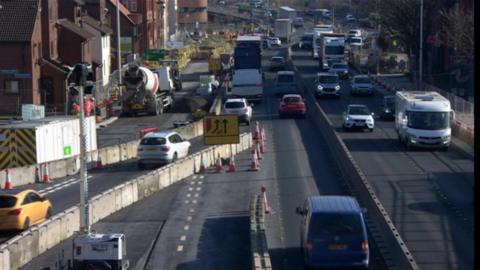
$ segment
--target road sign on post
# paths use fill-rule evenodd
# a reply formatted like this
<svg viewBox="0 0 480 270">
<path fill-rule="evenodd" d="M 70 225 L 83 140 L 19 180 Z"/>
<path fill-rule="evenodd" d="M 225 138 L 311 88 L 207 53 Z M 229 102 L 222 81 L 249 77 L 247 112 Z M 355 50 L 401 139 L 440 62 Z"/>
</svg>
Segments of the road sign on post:
<svg viewBox="0 0 480 270">
<path fill-rule="evenodd" d="M 204 141 L 205 145 L 235 144 L 239 143 L 239 120 L 237 115 L 218 115 L 216 116 L 205 116 L 203 121 Z"/>
<path fill-rule="evenodd" d="M 144 56 L 145 60 L 152 61 L 159 61 L 164 59 L 165 57 L 165 51 L 160 49 L 146 49 L 144 53 Z"/>
</svg>

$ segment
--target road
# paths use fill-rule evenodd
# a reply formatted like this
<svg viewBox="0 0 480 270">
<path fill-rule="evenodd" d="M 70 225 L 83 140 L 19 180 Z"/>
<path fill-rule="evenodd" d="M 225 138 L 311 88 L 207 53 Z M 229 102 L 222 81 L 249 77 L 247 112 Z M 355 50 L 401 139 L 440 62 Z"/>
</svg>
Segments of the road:
<svg viewBox="0 0 480 270">
<path fill-rule="evenodd" d="M 357 162 L 369 180 L 417 262 L 422 269 L 473 269 L 473 192 L 472 188 L 474 167 L 473 160 L 452 148 L 448 152 L 430 151 L 407 151 L 398 142 L 393 122 L 386 122 L 376 119 L 376 126 L 373 133 L 345 132 L 341 130 L 341 114 L 348 104 L 357 103 L 366 105 L 378 116 L 382 92 L 373 97 L 351 97 L 349 84 L 345 80 L 342 84 L 342 94 L 340 99 L 323 99 L 318 101 L 322 108 L 327 114 Z M 310 59 L 308 51 L 294 51 L 292 56 L 294 64 L 298 67 L 308 89 L 312 92 L 315 74 L 319 71 L 317 62 Z"/>
</svg>

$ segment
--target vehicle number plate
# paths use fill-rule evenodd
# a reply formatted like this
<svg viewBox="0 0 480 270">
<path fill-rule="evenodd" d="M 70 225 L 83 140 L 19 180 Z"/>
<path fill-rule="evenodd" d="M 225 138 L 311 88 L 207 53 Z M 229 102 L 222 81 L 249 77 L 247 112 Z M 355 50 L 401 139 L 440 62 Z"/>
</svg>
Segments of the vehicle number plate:
<svg viewBox="0 0 480 270">
<path fill-rule="evenodd" d="M 332 244 L 328 246 L 328 249 L 331 250 L 344 250 L 348 248 L 348 245 L 344 244 Z"/>
</svg>

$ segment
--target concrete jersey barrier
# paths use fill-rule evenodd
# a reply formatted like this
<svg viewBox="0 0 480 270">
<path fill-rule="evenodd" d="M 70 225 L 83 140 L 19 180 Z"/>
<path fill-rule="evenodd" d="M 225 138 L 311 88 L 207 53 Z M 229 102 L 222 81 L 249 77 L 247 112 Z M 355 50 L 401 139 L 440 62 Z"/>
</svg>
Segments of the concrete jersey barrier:
<svg viewBox="0 0 480 270">
<path fill-rule="evenodd" d="M 355 196 L 364 207 L 368 209 L 367 218 L 371 218 L 375 227 L 379 233 L 373 236 L 376 242 L 381 242 L 386 249 L 381 249 L 382 254 L 386 260 L 391 260 L 397 269 L 408 270 L 418 270 L 419 268 L 405 243 L 398 232 L 386 211 L 377 197 L 372 187 L 364 174 L 359 167 L 341 138 L 336 132 L 328 117 L 317 102 L 316 104 L 312 91 L 308 91 L 303 84 L 303 81 L 296 66 L 289 62 L 295 72 L 300 91 L 306 96 L 307 106 L 307 112 L 311 119 L 326 141 L 332 156 L 335 160 L 343 177 L 354 193 Z"/>
<path fill-rule="evenodd" d="M 231 154 L 235 154 L 250 149 L 252 140 L 250 133 L 242 133 L 240 137 L 240 143 L 231 146 L 227 145 L 213 146 L 163 167 L 140 176 L 93 197 L 89 200 L 90 214 L 89 219 L 92 224 L 130 205 L 151 195 L 156 192 L 193 174 L 195 169 L 198 171 L 202 157 L 206 167 L 210 167 L 215 163 L 215 159 L 219 154 L 221 158 L 228 158 Z M 0 246 L 0 270 L 18 269 L 39 255 L 73 235 L 80 227 L 79 213 L 80 209 L 78 205 L 66 210 L 54 216 L 42 224 L 33 227 L 8 241 Z"/>
<path fill-rule="evenodd" d="M 252 270 L 270 270 L 272 269 L 270 257 L 266 238 L 265 227 L 265 206 L 261 195 L 255 195 L 251 197 L 250 210 L 250 240 L 251 248 Z"/>
</svg>

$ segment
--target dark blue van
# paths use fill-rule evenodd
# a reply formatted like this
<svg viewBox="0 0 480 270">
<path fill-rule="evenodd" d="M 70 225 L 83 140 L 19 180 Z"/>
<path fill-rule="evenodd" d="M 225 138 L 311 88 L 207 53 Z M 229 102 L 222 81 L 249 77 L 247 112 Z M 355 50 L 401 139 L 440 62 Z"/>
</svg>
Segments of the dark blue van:
<svg viewBox="0 0 480 270">
<path fill-rule="evenodd" d="M 356 199 L 348 196 L 313 196 L 307 198 L 303 207 L 298 207 L 296 212 L 302 215 L 301 230 L 301 247 L 304 260 L 306 267 L 316 267 L 337 268 L 350 267 L 362 269 L 367 269 L 369 262 L 369 252 L 367 230 L 362 211 Z"/>
</svg>

